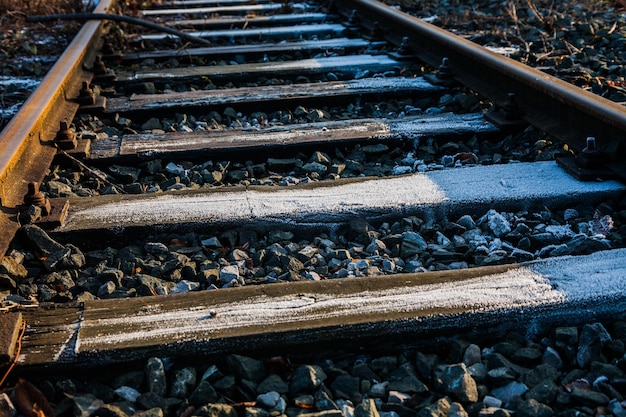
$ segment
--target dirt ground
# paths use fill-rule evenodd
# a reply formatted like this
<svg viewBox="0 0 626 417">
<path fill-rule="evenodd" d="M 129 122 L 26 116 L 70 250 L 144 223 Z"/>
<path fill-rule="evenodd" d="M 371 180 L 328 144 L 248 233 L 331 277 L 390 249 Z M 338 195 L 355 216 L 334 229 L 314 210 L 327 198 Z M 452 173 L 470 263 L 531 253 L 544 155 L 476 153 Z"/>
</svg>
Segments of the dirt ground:
<svg viewBox="0 0 626 417">
<path fill-rule="evenodd" d="M 37 0 L 33 1 L 15 0 L 0 0 L 0 75 L 16 75 L 12 69 L 7 70 L 8 61 L 18 56 L 27 56 L 34 57 L 44 55 L 54 55 L 58 49 L 63 50 L 65 42 L 60 40 L 78 29 L 81 24 L 65 23 L 62 27 L 37 23 L 27 23 L 25 20 L 27 16 L 56 14 L 57 13 L 71 13 L 85 11 L 85 6 L 82 0 Z"/>
</svg>

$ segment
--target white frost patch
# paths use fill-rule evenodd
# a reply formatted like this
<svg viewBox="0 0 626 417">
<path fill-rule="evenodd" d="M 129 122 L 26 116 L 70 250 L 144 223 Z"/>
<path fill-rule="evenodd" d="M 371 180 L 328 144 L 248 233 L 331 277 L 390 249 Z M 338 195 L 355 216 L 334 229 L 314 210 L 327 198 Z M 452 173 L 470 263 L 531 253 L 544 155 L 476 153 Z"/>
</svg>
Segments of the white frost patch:
<svg viewBox="0 0 626 417">
<path fill-rule="evenodd" d="M 348 295 L 331 293 L 295 294 L 274 297 L 259 296 L 235 302 L 211 303 L 211 293 L 206 291 L 206 303 L 189 308 L 166 310 L 158 300 L 153 308 L 146 308 L 131 317 L 85 320 L 81 327 L 99 335 L 88 339 L 79 334 L 79 353 L 91 350 L 105 350 L 128 342 L 150 344 L 172 336 L 181 343 L 229 335 L 254 333 L 266 327 L 283 323 L 308 325 L 307 322 L 328 323 L 335 318 L 341 318 L 345 324 L 358 323 L 359 315 L 378 315 L 383 319 L 385 315 L 396 313 L 401 317 L 428 320 L 428 316 L 455 315 L 461 310 L 466 315 L 521 309 L 527 314 L 531 314 L 534 307 L 547 306 L 576 308 L 576 303 L 586 304 L 590 302 L 609 303 L 613 300 L 626 298 L 626 248 L 577 257 L 565 257 L 529 262 L 509 271 L 460 281 L 359 292 Z M 579 314 L 587 313 L 583 308 Z M 147 298 L 146 303 L 154 302 Z"/>
<path fill-rule="evenodd" d="M 19 103 L 11 106 L 5 109 L 4 108 L 0 109 L 0 120 L 4 119 L 8 119 L 12 117 L 18 112 L 21 107 L 23 103 Z"/>
<path fill-rule="evenodd" d="M 123 201 L 82 209 L 70 213 L 66 222 L 59 230 L 74 230 L 95 225 L 106 227 L 129 226 L 135 224 L 165 224 L 276 217 L 288 217 L 285 221 L 304 220 L 313 216 L 329 216 L 336 214 L 383 212 L 439 205 L 449 202 L 456 204 L 496 204 L 508 201 L 523 201 L 535 199 L 573 198 L 588 193 L 625 190 L 625 186 L 615 181 L 595 182 L 580 182 L 571 177 L 552 162 L 537 162 L 488 166 L 479 166 L 421 173 L 399 177 L 369 180 L 334 186 L 323 186 L 312 188 L 297 187 L 239 192 L 209 192 L 201 194 L 169 194 L 129 201 Z"/>
<path fill-rule="evenodd" d="M 185 13 L 189 14 L 198 13 L 203 13 L 207 14 L 218 13 L 248 12 L 259 11 L 266 11 L 280 9 L 284 5 L 276 3 L 277 4 L 267 4 L 228 6 L 204 7 L 185 9 Z M 170 15 L 174 14 L 178 15 L 182 13 L 180 9 L 156 9 L 154 10 L 146 10 L 142 11 L 141 16 L 149 16 Z M 289 6 L 294 9 L 308 9 L 312 7 L 301 3 L 294 3 Z"/>
<path fill-rule="evenodd" d="M 238 72 L 255 73 L 267 71 L 281 71 L 288 72 L 319 69 L 324 69 L 328 71 L 333 71 L 338 69 L 347 70 L 352 70 L 356 68 L 369 67 L 370 70 L 377 71 L 381 68 L 391 68 L 399 63 L 384 55 L 360 55 L 345 57 L 341 56 L 312 59 L 307 59 L 296 61 L 274 62 L 236 65 L 228 67 L 234 72 Z M 134 74 L 132 78 L 138 80 L 159 77 L 167 77 L 174 78 L 177 76 L 168 69 L 147 71 Z M 198 66 L 188 68 L 186 72 L 198 75 L 209 75 L 215 71 L 215 67 Z"/>
<path fill-rule="evenodd" d="M 191 35 L 206 38 L 220 37 L 229 38 L 245 36 L 268 36 L 291 35 L 296 38 L 299 34 L 320 33 L 325 33 L 329 32 L 340 33 L 345 30 L 345 26 L 338 24 L 321 24 L 317 25 L 311 24 L 306 25 L 302 25 L 283 27 L 275 27 L 253 28 L 234 30 L 222 30 L 202 31 L 194 33 Z M 145 35 L 141 38 L 146 39 L 153 37 L 159 38 L 159 35 Z"/>
<path fill-rule="evenodd" d="M 301 216 L 307 213 L 337 213 L 371 209 L 401 208 L 406 205 L 415 205 L 434 204 L 444 201 L 446 197 L 436 184 L 427 175 L 415 175 L 398 178 L 358 182 L 331 187 L 303 188 L 287 188 L 269 191 L 221 192 L 196 195 L 181 195 L 169 194 L 148 199 L 124 201 L 88 208 L 71 214 L 64 225 L 58 230 L 73 230 L 74 226 L 82 222 L 87 222 L 105 227 L 113 227 L 134 224 L 156 224 L 243 219 L 292 215 Z"/>
<path fill-rule="evenodd" d="M 344 57 L 340 56 L 315 59 L 307 59 L 296 61 L 274 62 L 263 64 L 255 64 L 255 68 L 262 69 L 266 67 L 275 70 L 280 70 L 285 71 L 306 69 L 321 68 L 331 69 L 336 68 L 341 68 L 348 69 L 352 67 L 361 67 L 371 65 L 393 65 L 399 63 L 384 55 L 377 56 L 369 55 L 359 55 L 355 56 Z"/>
<path fill-rule="evenodd" d="M 486 45 L 488 46 L 484 46 L 484 48 L 503 56 L 510 57 L 519 55 L 521 53 L 521 49 L 519 47 L 515 47 L 507 46 L 509 47 L 494 46 Z"/>
<path fill-rule="evenodd" d="M 7 86 L 11 86 L 15 89 L 25 89 L 31 91 L 35 89 L 41 82 L 41 78 L 37 79 L 21 77 L 16 77 L 0 76 L 0 86 L 6 87 Z"/>
<path fill-rule="evenodd" d="M 393 133 L 405 137 L 420 137 L 438 130 L 444 131 L 448 130 L 457 132 L 468 131 L 472 131 L 476 132 L 483 131 L 494 131 L 494 125 L 485 120 L 482 113 L 466 114 L 454 114 L 447 113 L 435 115 L 422 115 L 418 118 L 404 121 L 388 121 Z"/>
<path fill-rule="evenodd" d="M 556 289 L 566 294 L 569 300 L 574 301 L 588 300 L 626 296 L 626 249 L 615 249 L 617 250 L 601 251 L 590 255 L 578 257 L 576 262 L 572 256 L 560 257 L 531 262 L 527 265 L 530 269 L 548 279 Z"/>
<path fill-rule="evenodd" d="M 429 90 L 438 89 L 444 89 L 433 85 L 427 81 L 422 77 L 411 78 L 405 77 L 369 77 L 364 79 L 346 81 L 345 85 L 350 88 L 369 88 L 373 89 L 390 88 L 398 89 L 421 88 Z"/>
<path fill-rule="evenodd" d="M 129 317 L 105 319 L 83 322 L 84 329 L 103 326 L 108 329 L 125 329 L 136 328 L 136 331 L 125 331 L 121 334 L 102 334 L 92 340 L 81 339 L 81 347 L 85 349 L 117 344 L 135 340 L 145 340 L 175 335 L 178 341 L 210 336 L 222 330 L 242 329 L 269 326 L 281 323 L 293 323 L 370 314 L 383 315 L 393 313 L 408 313 L 435 310 L 443 314 L 454 309 L 462 309 L 467 312 L 482 312 L 559 303 L 566 299 L 566 294 L 553 289 L 549 282 L 537 272 L 523 267 L 503 273 L 457 282 L 403 287 L 377 291 L 367 291 L 349 295 L 335 294 L 303 294 L 274 297 L 261 296 L 236 303 L 212 304 L 207 293 L 207 306 L 171 311 L 163 311 Z M 213 318 L 210 310 L 216 310 L 219 314 Z"/>
<path fill-rule="evenodd" d="M 626 186 L 615 181 L 593 182 L 581 182 L 569 175 L 552 161 L 485 166 L 475 166 L 449 170 L 435 171 L 427 173 L 433 182 L 437 184 L 449 199 L 456 201 L 493 202 L 522 199 L 531 199 L 535 198 L 548 199 L 560 197 L 571 197 L 588 193 L 625 190 Z"/>
<path fill-rule="evenodd" d="M 550 225 L 546 227 L 545 231 L 552 234 L 559 239 L 563 239 L 567 237 L 572 237 L 576 235 L 571 229 L 570 224 L 565 225 Z"/>
</svg>

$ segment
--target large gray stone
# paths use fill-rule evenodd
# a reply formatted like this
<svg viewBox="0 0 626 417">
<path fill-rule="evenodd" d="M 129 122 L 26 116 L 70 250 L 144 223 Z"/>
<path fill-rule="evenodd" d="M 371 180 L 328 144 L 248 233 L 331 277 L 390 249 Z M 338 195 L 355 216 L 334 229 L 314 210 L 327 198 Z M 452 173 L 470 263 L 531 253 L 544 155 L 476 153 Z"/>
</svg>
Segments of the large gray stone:
<svg viewBox="0 0 626 417">
<path fill-rule="evenodd" d="M 610 399 L 604 394 L 600 392 L 574 387 L 572 390 L 570 395 L 573 401 L 577 404 L 589 407 L 595 407 L 608 405 Z"/>
<path fill-rule="evenodd" d="M 0 258 L 0 274 L 5 274 L 12 278 L 19 279 L 27 278 L 26 277 L 28 273 L 25 267 L 16 261 L 13 257 L 8 256 L 4 256 Z"/>
<path fill-rule="evenodd" d="M 464 363 L 449 365 L 441 365 L 435 369 L 435 387 L 449 395 L 453 398 L 463 403 L 478 401 L 478 392 L 476 383 Z"/>
<path fill-rule="evenodd" d="M 514 397 L 521 396 L 528 391 L 528 387 L 524 384 L 516 381 L 514 381 L 504 386 L 494 389 L 491 394 L 506 404 Z"/>
<path fill-rule="evenodd" d="M 210 403 L 216 402 L 219 398 L 217 393 L 211 384 L 211 383 L 206 380 L 202 380 L 197 386 L 190 396 L 189 399 L 189 403 L 197 408 L 205 404 Z"/>
<path fill-rule="evenodd" d="M 167 382 L 163 363 L 160 358 L 153 357 L 148 360 L 144 369 L 146 382 L 148 387 L 148 391 L 160 396 L 163 397 L 167 394 Z"/>
<path fill-rule="evenodd" d="M 136 289 L 138 295 L 143 296 L 156 295 L 160 293 L 159 288 L 167 288 L 170 284 L 166 281 L 148 274 L 138 274 L 134 277 L 138 284 Z"/>
<path fill-rule="evenodd" d="M 96 397 L 94 394 L 88 394 L 76 396 L 73 397 L 73 417 L 89 417 L 98 409 L 104 405 L 104 402 Z"/>
<path fill-rule="evenodd" d="M 40 256 L 46 257 L 53 253 L 61 251 L 65 249 L 63 245 L 57 242 L 53 239 L 41 228 L 35 225 L 23 225 L 20 230 L 25 236 L 29 244 L 33 246 Z"/>
<path fill-rule="evenodd" d="M 499 213 L 492 209 L 483 217 L 478 222 L 479 225 L 484 223 L 488 229 L 497 237 L 501 237 L 510 232 L 511 230 L 510 224 L 506 218 Z"/>
<path fill-rule="evenodd" d="M 256 404 L 267 409 L 270 409 L 276 406 L 281 397 L 280 393 L 273 391 L 271 391 L 266 393 L 258 395 L 256 399 Z"/>
<path fill-rule="evenodd" d="M 323 370 L 319 366 L 303 365 L 296 368 L 292 374 L 291 377 L 289 389 L 292 394 L 312 393 L 316 389 L 325 381 L 327 377 Z"/>
<path fill-rule="evenodd" d="M 560 376 L 560 372 L 555 368 L 549 365 L 545 364 L 541 364 L 524 374 L 520 378 L 520 382 L 523 382 L 527 387 L 531 388 L 538 384 L 547 379 L 554 381 Z"/>
<path fill-rule="evenodd" d="M 398 380 L 390 380 L 387 388 L 390 390 L 394 390 L 414 394 L 424 393 L 428 391 L 428 387 L 414 375 L 410 375 Z"/>
<path fill-rule="evenodd" d="M 271 374 L 266 378 L 258 384 L 256 392 L 260 394 L 265 393 L 272 391 L 275 391 L 281 394 L 286 394 L 289 390 L 289 386 L 279 375 L 275 374 Z"/>
<path fill-rule="evenodd" d="M 380 417 L 374 401 L 373 399 L 365 399 L 355 407 L 354 413 L 354 417 Z"/>
<path fill-rule="evenodd" d="M 537 401 L 532 399 L 525 401 L 521 401 L 518 405 L 516 411 L 516 416 L 523 417 L 552 417 L 553 413 L 552 409 L 548 406 Z"/>
<path fill-rule="evenodd" d="M 468 417 L 468 413 L 460 403 L 455 402 L 451 404 L 450 405 L 447 417 Z"/>
<path fill-rule="evenodd" d="M 463 356 L 463 363 L 468 367 L 475 364 L 480 362 L 482 358 L 481 350 L 479 346 L 475 344 L 470 344 L 466 349 Z"/>
<path fill-rule="evenodd" d="M 599 361 L 601 355 L 603 342 L 611 340 L 611 338 L 607 330 L 599 323 L 595 323 L 591 324 L 586 324 L 583 328 L 580 334 L 576 359 L 579 366 L 583 368 L 587 366 L 593 361 Z"/>
<path fill-rule="evenodd" d="M 420 234 L 416 232 L 412 232 L 408 231 L 403 234 L 403 239 L 402 239 L 400 256 L 404 259 L 413 255 L 422 253 L 427 248 L 428 244 Z"/>
<path fill-rule="evenodd" d="M 541 403 L 552 404 L 556 397 L 559 391 L 559 387 L 557 386 L 555 382 L 550 379 L 546 379 L 532 387 L 527 393 L 526 391 L 525 398 L 528 400 L 533 399 Z"/>
<path fill-rule="evenodd" d="M 196 384 L 196 372 L 195 368 L 191 367 L 187 367 L 180 370 L 176 371 L 170 390 L 170 396 L 173 397 L 183 399 L 187 398 L 187 397 Z"/>
<path fill-rule="evenodd" d="M 141 395 L 139 391 L 134 388 L 127 386 L 120 386 L 114 391 L 117 396 L 118 396 L 124 400 L 130 402 L 135 402 L 140 395 Z"/>
<path fill-rule="evenodd" d="M 515 373 L 512 369 L 505 367 L 496 368 L 492 369 L 487 372 L 487 378 L 491 383 L 493 385 L 497 386 L 501 386 L 515 380 L 517 375 Z"/>
<path fill-rule="evenodd" d="M 449 400 L 445 397 L 439 399 L 435 402 L 423 408 L 417 415 L 419 417 L 448 417 L 451 404 Z"/>
<path fill-rule="evenodd" d="M 256 359 L 240 355 L 232 354 L 227 357 L 227 362 L 230 370 L 236 377 L 258 383 L 267 377 L 267 371 L 263 362 Z"/>
<path fill-rule="evenodd" d="M 543 353 L 542 358 L 542 364 L 548 365 L 553 367 L 556 369 L 560 369 L 563 365 L 563 361 L 559 353 L 552 347 L 548 346 Z"/>
<path fill-rule="evenodd" d="M 314 399 L 316 408 L 321 411 L 332 410 L 339 410 L 339 407 L 323 387 L 319 389 L 314 393 Z"/>
<path fill-rule="evenodd" d="M 340 375 L 335 378 L 330 387 L 334 394 L 334 399 L 348 399 L 356 403 L 360 402 L 362 398 L 360 391 L 360 378 L 348 375 Z"/>
</svg>

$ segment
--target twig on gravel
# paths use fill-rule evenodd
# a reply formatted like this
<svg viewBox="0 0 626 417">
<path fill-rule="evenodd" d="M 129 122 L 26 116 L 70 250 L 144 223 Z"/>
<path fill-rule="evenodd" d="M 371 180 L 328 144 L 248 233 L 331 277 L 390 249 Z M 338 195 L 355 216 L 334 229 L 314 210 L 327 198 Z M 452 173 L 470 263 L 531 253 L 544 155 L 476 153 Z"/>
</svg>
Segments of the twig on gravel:
<svg viewBox="0 0 626 417">
<path fill-rule="evenodd" d="M 516 29 L 517 36 L 521 37 L 521 33 L 519 23 L 519 19 L 517 13 L 517 6 L 516 2 L 512 1 L 508 1 L 506 6 L 505 9 L 507 13 L 513 22 Z"/>
<path fill-rule="evenodd" d="M 531 0 L 527 0 L 527 5 L 529 9 L 540 23 L 545 24 L 545 19 Z"/>
<path fill-rule="evenodd" d="M 87 171 L 102 181 L 106 184 L 112 187 L 121 194 L 128 194 L 123 188 L 116 184 L 110 181 L 98 171 L 93 169 L 89 167 L 81 161 L 71 155 L 57 146 L 55 144 L 57 151 L 67 157 L 83 169 Z"/>
<path fill-rule="evenodd" d="M 204 39 L 175 29 L 132 17 L 113 14 L 97 13 L 76 13 L 74 14 L 62 14 L 43 16 L 30 16 L 25 20 L 29 22 L 47 22 L 59 20 L 72 20 L 76 21 L 99 20 L 110 20 L 124 22 L 136 25 L 147 27 L 154 30 L 171 34 L 192 43 L 199 44 L 206 46 L 211 44 L 210 42 Z"/>
</svg>

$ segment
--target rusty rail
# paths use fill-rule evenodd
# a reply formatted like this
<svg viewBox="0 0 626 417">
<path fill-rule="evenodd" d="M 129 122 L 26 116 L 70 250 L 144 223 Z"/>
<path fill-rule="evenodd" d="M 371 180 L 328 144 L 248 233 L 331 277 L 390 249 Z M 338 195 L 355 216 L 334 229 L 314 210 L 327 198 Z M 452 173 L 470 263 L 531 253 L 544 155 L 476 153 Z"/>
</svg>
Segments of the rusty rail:
<svg viewBox="0 0 626 417">
<path fill-rule="evenodd" d="M 4 254 L 18 226 L 15 218 L 17 205 L 21 203 L 29 182 L 42 180 L 56 152 L 55 148 L 43 145 L 41 141 L 53 139 L 61 121 L 73 119 L 74 114 L 79 105 L 70 99 L 78 95 L 82 81 L 91 79 L 92 74 L 83 69 L 83 64 L 90 62 L 102 29 L 101 22 L 91 21 L 85 24 L 63 54 L 19 111 L 0 134 L 0 204 L 2 212 L 0 216 L 0 254 Z M 111 9 L 115 0 L 101 0 L 94 12 L 106 12 Z"/>
<path fill-rule="evenodd" d="M 412 51 L 419 59 L 436 68 L 440 65 L 444 57 L 448 58 L 449 65 L 456 80 L 501 106 L 505 104 L 509 93 L 515 94 L 522 118 L 532 125 L 566 142 L 578 152 L 585 148 L 587 136 L 595 137 L 599 146 L 612 157 L 611 167 L 622 179 L 626 178 L 626 170 L 621 162 L 626 156 L 626 109 L 615 103 L 511 59 L 492 52 L 458 36 L 378 2 L 363 0 L 351 0 L 337 3 L 343 15 L 348 15 L 356 9 L 361 24 L 367 27 L 373 27 L 376 21 L 381 27 L 395 28 L 384 33 L 391 41 L 399 45 L 403 36 L 408 37 Z"/>
</svg>

